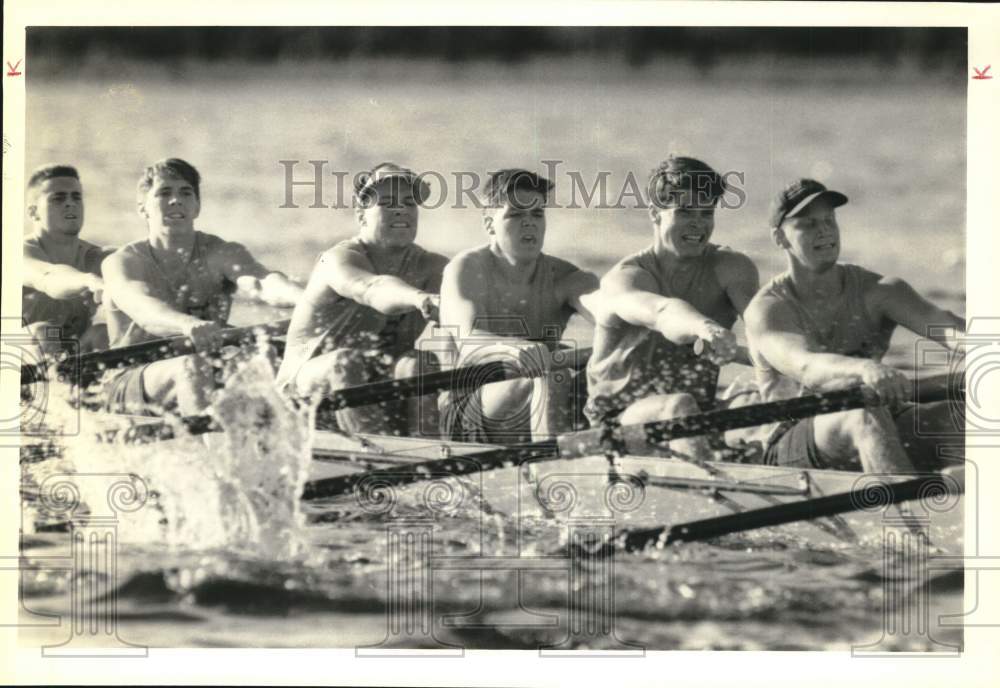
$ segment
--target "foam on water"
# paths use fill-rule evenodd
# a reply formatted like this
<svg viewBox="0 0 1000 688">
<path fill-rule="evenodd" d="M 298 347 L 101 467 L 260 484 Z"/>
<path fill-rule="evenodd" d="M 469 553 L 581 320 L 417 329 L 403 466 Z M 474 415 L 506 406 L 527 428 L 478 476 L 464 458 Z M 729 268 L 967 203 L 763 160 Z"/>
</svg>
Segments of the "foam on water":
<svg viewBox="0 0 1000 688">
<path fill-rule="evenodd" d="M 32 480 L 41 485 L 47 476 L 59 473 L 132 475 L 136 494 L 146 498 L 145 505 L 133 511 L 117 511 L 119 542 L 126 545 L 165 546 L 174 550 L 200 550 L 219 549 L 277 561 L 304 557 L 308 551 L 303 532 L 306 523 L 298 500 L 311 463 L 310 409 L 296 409 L 278 393 L 269 361 L 262 355 L 241 362 L 214 399 L 210 411 L 224 431 L 193 437 L 174 421 L 175 439 L 141 444 L 109 443 L 98 438 L 107 425 L 85 414 L 80 419 L 80 435 L 65 443 L 61 457 L 29 465 Z M 68 479 L 91 510 L 108 502 L 108 481 Z M 53 412 L 64 414 L 73 412 L 68 404 Z"/>
</svg>

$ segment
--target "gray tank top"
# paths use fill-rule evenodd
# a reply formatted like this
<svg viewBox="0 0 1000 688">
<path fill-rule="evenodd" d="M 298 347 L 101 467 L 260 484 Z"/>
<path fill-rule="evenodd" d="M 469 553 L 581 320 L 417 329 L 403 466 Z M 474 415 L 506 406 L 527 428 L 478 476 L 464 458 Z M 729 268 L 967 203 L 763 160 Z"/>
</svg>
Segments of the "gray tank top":
<svg viewBox="0 0 1000 688">
<path fill-rule="evenodd" d="M 784 273 L 775 277 L 761 289 L 757 297 L 770 296 L 788 304 L 794 312 L 796 321 L 814 350 L 880 361 L 888 349 L 896 324 L 888 319 L 877 321 L 871 316 L 865 304 L 864 295 L 882 276 L 851 264 L 840 264 L 843 287 L 831 317 L 824 315 L 821 322 L 796 295 L 790 274 Z M 765 399 L 772 399 L 771 391 L 779 387 L 787 387 L 787 381 L 754 347 L 750 340 L 750 350 L 761 395 Z"/>
<path fill-rule="evenodd" d="M 148 240 L 144 239 L 129 244 L 118 250 L 139 258 L 142 269 L 142 281 L 146 283 L 153 296 L 181 312 L 205 320 L 211 320 L 223 326 L 227 324 L 236 284 L 228 278 L 217 263 L 211 260 L 212 253 L 227 242 L 217 236 L 196 231 L 194 246 L 187 268 L 182 275 L 174 276 L 167 274 L 154 257 Z M 111 347 L 119 347 L 148 341 L 157 338 L 143 329 L 124 311 L 115 304 L 112 294 L 108 301 L 108 331 Z M 256 266 L 247 266 L 249 274 L 254 274 L 250 268 Z"/>
<path fill-rule="evenodd" d="M 596 326 L 592 356 L 587 367 L 589 398 L 586 411 L 593 423 L 619 413 L 635 401 L 653 395 L 685 392 L 693 395 L 702 409 L 709 409 L 714 405 L 719 368 L 710 362 L 694 355 L 691 347 L 674 344 L 659 333 L 640 326 L 622 322 L 616 327 Z M 715 267 L 720 247 L 710 243 L 702 255 L 686 262 L 680 270 L 667 272 L 663 270 L 651 246 L 622 260 L 611 271 L 637 267 L 650 274 L 657 281 L 657 292 L 662 296 L 683 299 L 708 318 L 730 329 L 739 315 L 716 276 Z"/>
<path fill-rule="evenodd" d="M 302 301 L 295 309 L 287 336 L 285 353 L 277 376 L 278 385 L 285 385 L 292 381 L 305 362 L 322 353 L 341 348 L 356 348 L 381 358 L 384 353 L 395 358 L 414 349 L 417 341 L 427 324 L 420 312 L 412 311 L 393 316 L 388 316 L 331 290 L 323 279 L 311 278 Z M 340 242 L 336 247 L 360 253 L 369 261 L 377 274 L 392 274 L 415 288 L 431 293 L 439 293 L 442 273 L 446 260 L 443 256 L 427 251 L 414 243 L 407 248 L 398 269 L 392 270 L 381 264 L 360 239 L 354 237 Z"/>
<path fill-rule="evenodd" d="M 559 300 L 556 290 L 556 284 L 567 275 L 579 269 L 569 262 L 544 254 L 539 256 L 536 268 L 527 287 L 512 284 L 499 268 L 496 257 L 492 254 L 489 245 L 471 250 L 486 286 L 486 302 L 480 305 L 474 327 L 497 335 L 558 342 L 573 312 L 569 305 Z"/>
</svg>

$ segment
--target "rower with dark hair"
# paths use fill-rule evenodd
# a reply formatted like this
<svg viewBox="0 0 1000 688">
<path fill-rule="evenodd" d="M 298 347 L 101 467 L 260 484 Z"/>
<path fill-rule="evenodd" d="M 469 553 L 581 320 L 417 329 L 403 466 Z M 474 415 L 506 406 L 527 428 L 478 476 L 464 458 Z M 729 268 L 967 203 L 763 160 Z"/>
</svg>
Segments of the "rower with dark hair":
<svg viewBox="0 0 1000 688">
<path fill-rule="evenodd" d="M 43 353 L 55 353 L 75 341 L 81 352 L 106 348 L 108 340 L 106 326 L 95 321 L 104 288 L 100 263 L 114 250 L 100 247 L 78 238 L 84 223 L 84 202 L 83 191 L 78 171 L 70 165 L 59 164 L 40 167 L 30 175 L 26 191 L 26 212 L 33 233 L 24 240 L 24 274 L 22 290 L 22 322 Z"/>
<path fill-rule="evenodd" d="M 546 232 L 545 208 L 553 183 L 525 169 L 507 169 L 492 174 L 487 181 L 482 221 L 489 242 L 453 257 L 444 272 L 441 294 L 441 324 L 449 336 L 449 364 L 459 366 L 498 360 L 515 361 L 530 371 L 542 373 L 550 367 L 550 348 L 556 345 L 574 311 L 593 321 L 581 298 L 597 289 L 598 278 L 567 261 L 542 253 Z M 568 376 L 551 373 L 534 379 L 524 378 L 489 384 L 470 392 L 446 392 L 441 395 L 442 429 L 449 438 L 460 440 L 494 442 L 517 442 L 570 429 L 574 421 Z"/>
<path fill-rule="evenodd" d="M 200 176 L 195 168 L 183 160 L 172 158 L 156 162 L 144 171 L 137 188 L 137 211 L 147 225 L 148 237 L 126 245 L 103 261 L 108 300 L 108 324 L 111 347 L 131 345 L 173 335 L 187 335 L 200 352 L 214 349 L 217 333 L 226 325 L 234 293 L 238 290 L 269 305 L 289 307 L 298 301 L 303 290 L 280 273 L 268 270 L 253 257 L 245 246 L 194 229 L 194 223 L 200 213 Z M 106 381 L 107 405 L 110 412 L 142 414 L 151 408 L 177 410 L 184 414 L 201 413 L 209 403 L 212 391 L 219 385 L 215 369 L 204 355 L 194 354 L 162 360 L 110 373 Z"/>
<path fill-rule="evenodd" d="M 645 423 L 708 410 L 714 406 L 720 365 L 735 360 L 739 350 L 731 328 L 758 288 L 758 270 L 745 254 L 709 242 L 715 227 L 715 209 L 727 186 L 709 165 L 691 157 L 671 156 L 653 171 L 649 184 L 653 244 L 619 262 L 602 279 L 592 355 L 587 366 L 589 400 L 585 410 L 593 425 Z M 671 450 L 701 460 L 710 458 L 708 442 L 703 438 L 671 442 Z M 708 356 L 696 356 L 692 345 L 700 340 L 708 346 Z"/>
</svg>

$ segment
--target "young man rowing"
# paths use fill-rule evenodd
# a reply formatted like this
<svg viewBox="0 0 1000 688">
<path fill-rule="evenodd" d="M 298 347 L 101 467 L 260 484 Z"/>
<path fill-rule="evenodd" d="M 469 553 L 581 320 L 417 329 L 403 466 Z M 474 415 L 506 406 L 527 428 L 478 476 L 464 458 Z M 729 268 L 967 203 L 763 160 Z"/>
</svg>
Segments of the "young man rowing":
<svg viewBox="0 0 1000 688">
<path fill-rule="evenodd" d="M 918 444 L 911 413 L 904 413 L 912 384 L 902 372 L 881 363 L 897 324 L 921 336 L 929 335 L 944 346 L 958 350 L 958 340 L 935 334 L 932 326 L 950 326 L 958 336 L 964 334 L 965 320 L 926 301 L 903 279 L 885 277 L 855 265 L 838 262 L 841 244 L 835 209 L 848 201 L 846 196 L 810 179 L 802 179 L 786 187 L 778 197 L 770 224 L 774 243 L 785 252 L 788 270 L 763 286 L 746 311 L 747 332 L 761 399 L 768 400 L 793 396 L 803 391 L 829 390 L 864 384 L 876 390 L 887 406 L 825 414 L 771 428 L 764 444 L 763 462 L 775 465 L 847 469 L 861 468 L 871 472 L 907 472 L 915 467 L 903 444 Z M 917 461 L 937 458 L 913 455 Z M 936 411 L 947 412 L 943 404 Z"/>
<path fill-rule="evenodd" d="M 722 179 L 708 164 L 694 158 L 671 156 L 653 171 L 649 184 L 653 241 L 651 245 L 617 263 L 602 280 L 593 352 L 587 367 L 589 397 L 586 412 L 593 425 L 612 423 L 631 424 L 651 422 L 711 409 L 714 405 L 720 365 L 731 361 L 738 355 L 738 345 L 730 329 L 758 289 L 758 271 L 747 255 L 710 243 L 715 224 L 715 209 L 726 188 Z M 670 450 L 700 460 L 710 459 L 707 439 L 697 438 L 672 442 Z M 696 356 L 691 346 L 700 339 L 711 349 L 707 357 Z"/>
<path fill-rule="evenodd" d="M 549 347 L 555 347 L 574 311 L 594 321 L 580 298 L 598 288 L 598 278 L 568 262 L 542 253 L 546 232 L 545 206 L 553 183 L 524 169 L 504 169 L 488 177 L 482 223 L 489 239 L 487 245 L 460 253 L 446 266 L 441 291 L 441 324 L 451 335 L 449 358 L 454 365 L 463 366 L 497 360 L 515 360 L 531 372 L 542 373 L 551 365 Z M 543 437 L 569 428 L 573 423 L 570 376 L 549 374 L 536 379 L 524 378 L 489 384 L 470 392 L 446 392 L 441 395 L 442 428 L 446 436 L 456 440 L 509 443 L 531 440 L 532 434 Z"/>
<path fill-rule="evenodd" d="M 183 160 L 172 158 L 156 162 L 146 169 L 138 184 L 138 212 L 148 226 L 148 237 L 124 246 L 105 260 L 103 267 L 106 284 L 109 335 L 113 348 L 173 335 L 187 335 L 199 351 L 212 351 L 216 334 L 226 325 L 234 292 L 238 290 L 273 306 L 290 307 L 302 296 L 302 288 L 260 264 L 243 245 L 195 230 L 194 224 L 200 212 L 200 176 L 195 168 Z M 110 373 L 105 383 L 108 411 L 120 413 L 142 413 L 150 407 L 179 410 L 183 414 L 201 413 L 209 403 L 211 391 L 217 386 L 211 362 L 202 353 L 167 359 Z"/>
<path fill-rule="evenodd" d="M 106 348 L 108 344 L 106 325 L 94 322 L 104 287 L 100 263 L 114 250 L 102 248 L 79 239 L 84 219 L 84 203 L 82 186 L 77 169 L 68 165 L 49 165 L 37 169 L 30 176 L 26 192 L 27 214 L 34 233 L 24 240 L 24 275 L 22 291 L 22 322 L 44 354 L 56 353 L 74 339 L 82 352 Z"/>
<path fill-rule="evenodd" d="M 420 204 L 428 197 L 429 189 L 413 172 L 392 163 L 382 163 L 358 179 L 355 190 L 358 236 L 338 243 L 319 257 L 305 291 L 305 297 L 294 310 L 278 381 L 300 397 L 384 379 L 410 377 L 418 373 L 416 342 L 430 319 L 436 319 L 442 271 L 448 259 L 415 244 Z M 435 399 L 415 400 L 407 406 L 394 403 L 337 411 L 337 423 L 344 432 L 409 433 L 419 419 L 423 427 L 437 428 Z"/>
</svg>

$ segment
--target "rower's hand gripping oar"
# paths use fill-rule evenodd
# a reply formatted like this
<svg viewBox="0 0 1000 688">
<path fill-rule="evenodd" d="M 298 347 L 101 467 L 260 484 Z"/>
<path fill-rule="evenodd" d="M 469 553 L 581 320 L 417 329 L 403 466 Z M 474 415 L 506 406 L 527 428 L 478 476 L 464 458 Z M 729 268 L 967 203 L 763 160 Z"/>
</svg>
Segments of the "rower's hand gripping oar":
<svg viewBox="0 0 1000 688">
<path fill-rule="evenodd" d="M 71 382 L 78 383 L 73 378 L 78 376 L 79 383 L 86 384 L 106 369 L 153 362 L 159 360 L 196 353 L 197 349 L 189 337 L 176 336 L 68 357 L 56 364 L 55 371 L 58 376 L 66 378 Z M 273 323 L 221 330 L 215 338 L 216 348 L 232 346 L 251 341 L 259 334 L 274 337 L 286 335 L 290 320 L 284 320 Z M 45 366 L 41 364 L 28 364 L 21 367 L 21 384 L 25 385 L 43 381 L 45 377 Z"/>
<path fill-rule="evenodd" d="M 610 442 L 614 446 L 637 447 L 661 444 L 670 440 L 788 420 L 796 420 L 816 415 L 879 405 L 880 401 L 876 393 L 865 386 L 730 409 L 716 410 L 652 423 L 623 426 L 611 429 L 599 428 L 561 435 L 557 439 L 489 450 L 466 456 L 418 463 L 406 468 L 397 468 L 311 481 L 305 484 L 303 495 L 305 499 L 331 498 L 351 493 L 362 481 L 371 481 L 382 486 L 406 485 L 442 475 L 461 475 L 513 466 L 527 459 L 548 460 L 576 458 L 604 454 Z M 950 375 L 945 374 L 917 382 L 914 402 L 923 403 L 956 398 Z"/>
</svg>

